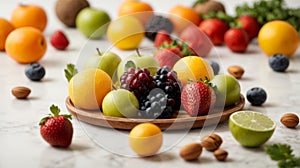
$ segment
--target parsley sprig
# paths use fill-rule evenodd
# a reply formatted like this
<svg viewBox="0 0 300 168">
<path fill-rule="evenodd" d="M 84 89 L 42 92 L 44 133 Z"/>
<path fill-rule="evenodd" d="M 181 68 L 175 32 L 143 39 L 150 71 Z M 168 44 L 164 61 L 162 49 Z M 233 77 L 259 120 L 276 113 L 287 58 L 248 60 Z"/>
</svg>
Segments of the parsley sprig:
<svg viewBox="0 0 300 168">
<path fill-rule="evenodd" d="M 299 168 L 300 166 L 300 157 L 297 157 L 292 154 L 293 150 L 292 151 L 291 146 L 284 144 L 272 144 L 274 145 L 269 145 L 264 148 L 265 152 L 270 155 L 271 159 L 275 161 L 278 161 L 278 167 L 281 168 Z"/>
</svg>

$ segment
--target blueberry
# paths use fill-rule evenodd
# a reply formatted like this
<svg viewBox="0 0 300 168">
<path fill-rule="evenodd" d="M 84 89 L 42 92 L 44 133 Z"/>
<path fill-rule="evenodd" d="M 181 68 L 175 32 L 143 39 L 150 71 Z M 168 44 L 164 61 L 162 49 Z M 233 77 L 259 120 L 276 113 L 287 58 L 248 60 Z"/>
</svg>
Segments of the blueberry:
<svg viewBox="0 0 300 168">
<path fill-rule="evenodd" d="M 289 65 L 289 61 L 288 57 L 283 54 L 275 54 L 269 58 L 269 64 L 271 68 L 275 71 L 279 72 L 283 72 L 287 69 Z"/>
<path fill-rule="evenodd" d="M 246 95 L 247 99 L 251 104 L 255 106 L 259 106 L 263 104 L 266 100 L 267 98 L 267 94 L 265 90 L 259 87 L 255 87 L 253 88 L 249 90 L 248 90 Z"/>
<path fill-rule="evenodd" d="M 216 75 L 219 73 L 220 69 L 220 67 L 218 63 L 214 61 L 210 60 L 208 60 L 208 62 L 211 66 L 213 70 L 215 76 Z"/>
<path fill-rule="evenodd" d="M 45 74 L 45 70 L 43 66 L 42 66 L 38 63 L 32 63 L 28 65 L 27 66 L 25 69 L 25 74 L 30 80 L 35 81 L 39 81 L 43 78 Z"/>
</svg>

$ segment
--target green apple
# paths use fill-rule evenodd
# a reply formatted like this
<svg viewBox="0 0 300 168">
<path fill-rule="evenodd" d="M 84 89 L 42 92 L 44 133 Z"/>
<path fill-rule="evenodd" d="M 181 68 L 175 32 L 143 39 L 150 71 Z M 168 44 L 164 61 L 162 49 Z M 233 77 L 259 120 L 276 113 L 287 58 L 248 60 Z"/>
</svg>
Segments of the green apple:
<svg viewBox="0 0 300 168">
<path fill-rule="evenodd" d="M 238 101 L 240 97 L 240 94 L 241 90 L 240 85 L 237 79 L 230 75 L 225 74 L 222 74 L 214 76 L 211 82 L 216 88 L 216 92 L 218 101 L 217 100 L 218 105 L 224 105 L 226 106 L 231 105 Z"/>
<path fill-rule="evenodd" d="M 119 65 L 117 71 L 117 75 L 119 80 L 123 73 L 127 71 L 127 69 L 131 67 L 136 68 L 147 68 L 152 76 L 155 75 L 156 72 L 159 67 L 160 67 L 158 61 L 153 57 L 149 55 L 145 55 L 141 54 L 137 51 L 137 53 L 129 56 L 123 59 Z"/>
<path fill-rule="evenodd" d="M 105 71 L 112 79 L 114 75 L 120 62 L 121 62 L 121 58 L 116 54 L 112 52 L 107 51 L 102 53 L 97 49 L 97 53 L 88 57 L 84 65 L 84 69 L 93 68 L 97 68 Z"/>
<path fill-rule="evenodd" d="M 106 32 L 108 24 L 111 20 L 110 17 L 106 11 L 100 9 L 90 8 L 91 7 L 86 7 L 79 12 L 76 18 L 76 26 L 78 30 L 88 38 L 96 39 L 102 37 Z"/>
<path fill-rule="evenodd" d="M 118 90 L 113 90 L 106 95 L 103 100 L 102 105 L 102 109 L 103 113 L 105 116 L 122 117 L 132 118 L 137 117 L 137 113 L 139 108 L 139 104 L 138 100 L 135 95 L 131 92 L 127 90 L 123 89 L 116 89 Z"/>
</svg>

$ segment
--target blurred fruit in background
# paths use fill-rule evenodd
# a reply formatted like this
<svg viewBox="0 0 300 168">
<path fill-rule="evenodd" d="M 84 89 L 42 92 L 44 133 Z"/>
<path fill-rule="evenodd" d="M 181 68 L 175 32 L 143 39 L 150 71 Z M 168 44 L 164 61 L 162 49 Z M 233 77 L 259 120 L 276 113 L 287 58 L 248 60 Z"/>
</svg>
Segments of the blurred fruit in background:
<svg viewBox="0 0 300 168">
<path fill-rule="evenodd" d="M 242 28 L 243 29 L 247 32 L 250 42 L 253 38 L 257 37 L 258 33 L 260 29 L 260 25 L 256 18 L 252 17 L 254 16 L 248 15 L 243 15 L 241 16 L 237 19 L 237 23 L 240 24 L 241 24 Z"/>
<path fill-rule="evenodd" d="M 144 28 L 140 21 L 134 17 L 129 15 L 127 16 L 123 16 L 118 18 L 118 19 L 111 21 L 108 27 L 107 32 L 107 36 L 110 42 L 116 47 L 123 50 L 129 50 L 134 49 L 138 47 L 142 41 L 145 35 L 144 34 Z"/>
<path fill-rule="evenodd" d="M 249 38 L 247 33 L 244 29 L 240 28 L 231 28 L 225 33 L 224 38 L 225 43 L 229 49 L 233 52 L 243 53 L 246 52 L 249 42 Z"/>
<path fill-rule="evenodd" d="M 41 7 L 37 5 L 32 4 L 24 5 L 26 4 L 21 4 L 15 8 L 12 13 L 11 17 L 11 21 L 15 28 L 17 28 L 29 26 L 34 27 L 40 30 L 40 31 L 44 31 L 47 25 L 47 15 L 44 9 Z"/>
<path fill-rule="evenodd" d="M 76 27 L 76 23 L 75 22 L 77 14 L 83 9 L 90 6 L 88 1 L 86 0 L 75 0 L 77 1 L 71 0 L 57 0 L 55 4 L 55 12 L 57 17 L 62 23 L 68 27 Z"/>
<path fill-rule="evenodd" d="M 169 12 L 168 18 L 171 20 L 174 25 L 174 32 L 178 35 L 187 27 L 194 24 L 194 25 L 198 26 L 200 24 L 201 20 L 201 18 L 196 11 L 192 8 L 181 5 L 177 5 L 172 8 L 171 9 Z"/>
<path fill-rule="evenodd" d="M 119 7 L 118 12 L 118 16 L 123 16 L 130 15 L 137 18 L 143 25 L 147 25 L 146 24 L 153 16 L 153 9 L 150 4 L 149 4 L 145 2 L 134 0 L 125 0 Z"/>
<path fill-rule="evenodd" d="M 271 56 L 280 53 L 290 57 L 294 54 L 299 46 L 299 38 L 298 34 L 296 30 L 292 25 L 285 21 L 275 20 L 277 21 L 272 21 L 265 24 L 263 26 L 260 30 L 258 36 L 258 42 L 261 49 L 266 55 Z"/>
<path fill-rule="evenodd" d="M 202 16 L 209 13 L 210 12 L 216 12 L 221 11 L 225 13 L 226 13 L 224 5 L 220 2 L 212 0 L 196 0 L 193 5 L 194 10 L 201 16 Z"/>
<path fill-rule="evenodd" d="M 12 32 L 14 30 L 14 26 L 7 20 L 3 18 L 0 18 L 0 51 L 5 51 L 5 43 L 6 39 L 10 32 Z"/>
<path fill-rule="evenodd" d="M 57 30 L 51 35 L 50 40 L 50 42 L 53 47 L 58 50 L 64 50 L 68 47 L 69 43 L 69 41 L 65 33 L 61 30 Z"/>
<path fill-rule="evenodd" d="M 78 14 L 76 18 L 76 26 L 79 31 L 88 38 L 97 39 L 102 37 L 106 32 L 108 25 L 108 24 L 111 20 L 109 14 L 105 11 L 101 9 L 99 9 L 87 7 L 87 8 L 82 9 Z"/>
<path fill-rule="evenodd" d="M 36 62 L 41 59 L 44 55 L 47 49 L 47 42 L 45 38 L 45 37 L 40 30 L 33 27 L 22 27 L 16 29 L 9 34 L 6 40 L 5 47 L 7 54 L 16 61 L 20 63 L 26 64 L 29 63 Z"/>
</svg>

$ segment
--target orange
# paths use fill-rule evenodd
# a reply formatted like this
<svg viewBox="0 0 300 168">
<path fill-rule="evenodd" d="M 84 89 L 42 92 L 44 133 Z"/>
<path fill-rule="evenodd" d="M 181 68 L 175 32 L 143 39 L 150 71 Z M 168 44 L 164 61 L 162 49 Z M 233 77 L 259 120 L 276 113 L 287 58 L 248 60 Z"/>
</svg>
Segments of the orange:
<svg viewBox="0 0 300 168">
<path fill-rule="evenodd" d="M 196 81 L 201 79 L 204 80 L 207 78 L 209 80 L 211 80 L 212 79 L 214 75 L 213 70 L 211 66 L 207 61 L 202 58 L 198 56 L 189 56 L 182 58 L 174 64 L 173 70 L 174 70 L 177 72 L 178 78 L 181 82 L 183 86 L 187 84 L 189 80 Z"/>
<path fill-rule="evenodd" d="M 12 32 L 14 29 L 13 25 L 10 22 L 3 18 L 0 18 L 0 51 L 4 51 L 5 49 L 5 43 L 6 39 L 10 32 Z"/>
<path fill-rule="evenodd" d="M 178 35 L 180 34 L 182 30 L 192 24 L 196 25 L 197 26 L 200 24 L 201 20 L 201 18 L 197 12 L 192 8 L 180 5 L 178 5 L 171 8 L 171 9 L 168 16 L 174 25 L 174 32 Z"/>
<path fill-rule="evenodd" d="M 129 138 L 130 147 L 131 147 L 133 151 L 135 151 L 138 155 L 143 156 L 150 156 L 155 154 L 159 150 L 162 145 L 163 137 L 162 133 L 159 127 L 151 123 L 143 123 L 136 126 L 130 131 Z"/>
<path fill-rule="evenodd" d="M 73 76 L 68 85 L 69 96 L 73 104 L 78 108 L 86 109 L 91 110 L 99 110 L 102 105 L 102 102 L 106 94 L 112 90 L 112 80 L 110 76 L 104 71 L 99 69 L 87 69 L 82 71 L 81 71 L 74 76 Z"/>
<path fill-rule="evenodd" d="M 131 15 L 135 17 L 142 22 L 143 25 L 147 25 L 146 24 L 151 17 L 153 17 L 153 8 L 147 3 L 139 1 L 129 0 L 125 0 L 119 7 L 118 12 L 118 16 L 120 16 Z"/>
<path fill-rule="evenodd" d="M 21 27 L 23 28 L 18 28 L 11 32 L 8 36 L 6 40 L 5 47 L 7 54 L 16 61 L 20 63 L 24 63 L 25 64 L 35 62 L 41 59 L 44 55 L 47 49 L 47 43 L 45 37 L 40 30 L 37 29 L 32 27 Z"/>
<path fill-rule="evenodd" d="M 15 28 L 30 26 L 34 27 L 42 31 L 44 30 L 47 24 L 47 16 L 45 11 L 42 7 L 35 5 L 25 5 L 21 4 L 14 9 L 11 16 L 11 21 Z"/>
<path fill-rule="evenodd" d="M 266 55 L 271 56 L 279 53 L 284 54 L 289 57 L 291 57 L 296 51 L 299 45 L 299 38 L 298 34 L 296 30 L 292 25 L 285 21 L 281 21 L 277 20 L 276 21 L 272 21 L 265 24 L 260 30 L 258 36 L 258 42 L 261 49 Z"/>
</svg>

